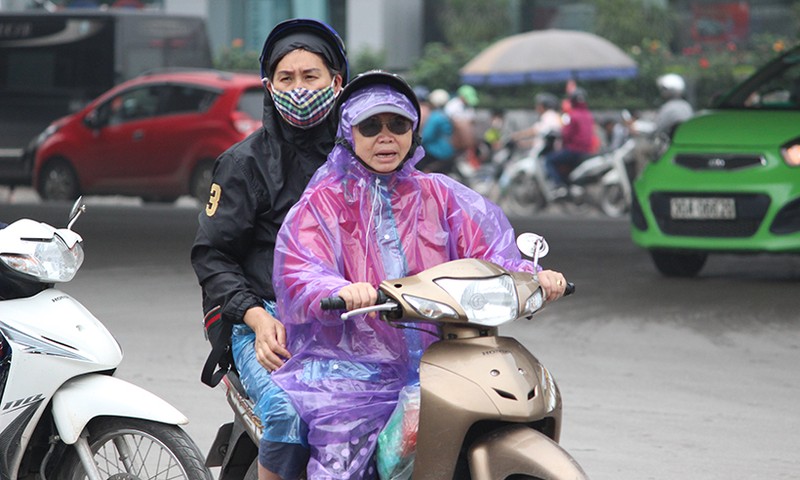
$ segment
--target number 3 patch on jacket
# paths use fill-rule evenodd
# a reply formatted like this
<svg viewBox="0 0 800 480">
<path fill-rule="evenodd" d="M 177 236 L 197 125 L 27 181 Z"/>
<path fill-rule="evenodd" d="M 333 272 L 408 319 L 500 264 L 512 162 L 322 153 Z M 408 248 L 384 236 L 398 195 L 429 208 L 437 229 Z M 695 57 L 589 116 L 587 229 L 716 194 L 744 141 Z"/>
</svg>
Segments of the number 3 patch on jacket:
<svg viewBox="0 0 800 480">
<path fill-rule="evenodd" d="M 212 216 L 216 213 L 219 203 L 221 196 L 221 188 L 217 183 L 213 183 L 210 188 L 210 195 L 209 200 L 206 206 L 205 211 L 208 217 Z"/>
</svg>

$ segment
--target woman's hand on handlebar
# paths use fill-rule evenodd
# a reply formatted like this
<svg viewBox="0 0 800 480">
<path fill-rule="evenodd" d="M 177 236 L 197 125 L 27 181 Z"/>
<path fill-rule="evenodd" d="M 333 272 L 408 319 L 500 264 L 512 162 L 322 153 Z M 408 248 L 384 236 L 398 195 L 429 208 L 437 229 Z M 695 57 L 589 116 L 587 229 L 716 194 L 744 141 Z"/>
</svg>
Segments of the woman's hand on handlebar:
<svg viewBox="0 0 800 480">
<path fill-rule="evenodd" d="M 378 298 L 378 292 L 371 284 L 364 282 L 359 282 L 348 285 L 344 287 L 338 292 L 338 296 L 344 300 L 347 306 L 346 310 L 350 311 L 359 308 L 375 305 Z"/>
<path fill-rule="evenodd" d="M 538 273 L 539 282 L 544 290 L 546 298 L 546 301 L 553 301 L 563 296 L 567 287 L 567 282 L 563 274 L 559 272 L 551 270 L 544 270 Z"/>
</svg>

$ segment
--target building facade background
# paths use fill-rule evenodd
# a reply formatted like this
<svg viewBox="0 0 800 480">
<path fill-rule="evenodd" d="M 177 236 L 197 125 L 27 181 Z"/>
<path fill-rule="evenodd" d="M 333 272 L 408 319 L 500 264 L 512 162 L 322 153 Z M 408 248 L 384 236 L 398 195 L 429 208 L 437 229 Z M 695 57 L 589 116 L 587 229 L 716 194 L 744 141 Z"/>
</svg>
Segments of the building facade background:
<svg viewBox="0 0 800 480">
<path fill-rule="evenodd" d="M 248 51 L 260 51 L 264 38 L 275 24 L 285 19 L 296 17 L 317 18 L 330 24 L 343 36 L 352 57 L 366 51 L 382 55 L 386 68 L 402 71 L 412 66 L 422 53 L 425 43 L 444 41 L 439 16 L 447 0 L 126 0 L 136 1 L 148 8 L 173 13 L 201 15 L 207 17 L 213 52 L 217 55 L 235 43 Z M 675 51 L 700 43 L 713 42 L 739 42 L 755 35 L 784 35 L 796 39 L 799 26 L 791 12 L 798 0 L 640 0 L 645 3 L 668 7 L 679 19 L 673 47 Z M 544 28 L 559 28 L 591 31 L 595 7 L 591 0 L 507 0 L 511 12 L 508 34 Z M 0 0 L 0 11 L 22 10 L 36 3 L 58 8 L 115 2 L 113 0 Z"/>
</svg>

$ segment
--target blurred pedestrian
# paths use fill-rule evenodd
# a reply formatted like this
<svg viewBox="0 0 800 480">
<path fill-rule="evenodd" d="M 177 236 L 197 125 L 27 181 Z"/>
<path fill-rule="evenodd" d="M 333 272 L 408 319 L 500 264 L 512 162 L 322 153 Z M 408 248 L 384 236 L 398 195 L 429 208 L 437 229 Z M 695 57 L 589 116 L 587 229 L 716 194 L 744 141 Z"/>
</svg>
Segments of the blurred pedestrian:
<svg viewBox="0 0 800 480">
<path fill-rule="evenodd" d="M 453 127 L 450 119 L 445 113 L 443 109 L 449 99 L 449 95 L 444 89 L 435 89 L 428 96 L 426 103 L 430 108 L 427 119 L 422 126 L 421 132 L 422 142 L 426 155 L 417 165 L 418 169 L 427 173 L 434 172 L 447 174 L 452 171 L 454 162 L 455 150 L 452 145 Z"/>
</svg>

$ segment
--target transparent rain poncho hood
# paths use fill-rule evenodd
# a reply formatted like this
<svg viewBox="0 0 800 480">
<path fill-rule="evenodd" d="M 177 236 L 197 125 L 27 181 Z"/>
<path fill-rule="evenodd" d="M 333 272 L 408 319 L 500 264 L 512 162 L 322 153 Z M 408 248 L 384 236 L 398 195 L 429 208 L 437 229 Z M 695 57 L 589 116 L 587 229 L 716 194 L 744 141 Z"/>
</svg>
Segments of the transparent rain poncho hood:
<svg viewBox="0 0 800 480">
<path fill-rule="evenodd" d="M 521 259 L 515 243 L 515 234 L 503 212 L 480 195 L 444 175 L 420 173 L 414 166 L 424 155 L 423 147 L 417 147 L 397 172 L 377 175 L 356 159 L 344 142 L 353 143 L 351 120 L 377 104 L 400 106 L 418 123 L 418 115 L 407 97 L 383 85 L 369 86 L 353 94 L 342 106 L 336 145 L 282 225 L 276 245 L 274 279 L 280 317 L 286 326 L 291 359 L 272 376 L 288 394 L 300 415 L 308 424 L 312 458 L 308 468 L 309 478 L 374 478 L 376 474 L 372 459 L 378 434 L 394 409 L 401 388 L 418 381 L 419 355 L 436 337 L 419 331 L 393 328 L 376 317 L 364 315 L 342 322 L 339 312 L 324 312 L 319 308 L 321 298 L 333 296 L 348 283 L 368 282 L 377 287 L 382 280 L 415 274 L 446 261 L 467 257 L 486 259 L 512 270 L 536 272 L 532 262 Z"/>
</svg>

